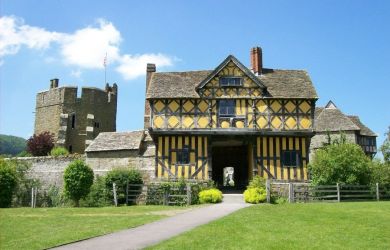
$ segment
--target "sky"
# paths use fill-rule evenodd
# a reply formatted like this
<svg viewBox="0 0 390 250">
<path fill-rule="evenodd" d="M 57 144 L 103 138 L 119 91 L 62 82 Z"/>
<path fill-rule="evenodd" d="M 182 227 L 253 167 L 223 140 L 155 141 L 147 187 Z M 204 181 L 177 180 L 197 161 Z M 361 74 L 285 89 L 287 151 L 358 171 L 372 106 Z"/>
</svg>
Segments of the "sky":
<svg viewBox="0 0 390 250">
<path fill-rule="evenodd" d="M 107 82 L 118 83 L 119 89 L 117 119 L 117 131 L 128 131 L 143 128 L 143 109 L 145 94 L 145 79 L 146 63 L 156 63 L 158 71 L 177 71 L 214 69 L 231 53 L 242 62 L 249 67 L 249 50 L 256 45 L 263 48 L 263 67 L 281 69 L 304 69 L 308 71 L 319 96 L 316 106 L 324 106 L 330 99 L 346 114 L 359 115 L 362 121 L 378 135 L 377 144 L 381 145 L 385 138 L 384 134 L 390 125 L 390 1 L 359 1 L 355 0 L 293 1 L 239 1 L 235 0 L 195 1 L 126 1 L 22 0 L 0 0 L 0 133 L 19 136 L 27 138 L 33 134 L 36 92 L 49 89 L 49 79 L 60 78 L 60 85 L 92 86 L 104 89 L 104 58 L 107 52 Z"/>
</svg>

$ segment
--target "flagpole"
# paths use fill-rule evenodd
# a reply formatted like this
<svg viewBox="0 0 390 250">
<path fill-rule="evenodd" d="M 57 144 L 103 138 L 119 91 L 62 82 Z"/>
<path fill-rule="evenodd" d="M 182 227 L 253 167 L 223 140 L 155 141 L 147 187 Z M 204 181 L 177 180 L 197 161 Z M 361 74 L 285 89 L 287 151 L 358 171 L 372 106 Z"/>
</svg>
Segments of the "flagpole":
<svg viewBox="0 0 390 250">
<path fill-rule="evenodd" d="M 107 84 L 106 75 L 107 61 L 107 51 L 104 59 L 104 64 L 105 76 L 105 80 L 104 84 Z"/>
</svg>

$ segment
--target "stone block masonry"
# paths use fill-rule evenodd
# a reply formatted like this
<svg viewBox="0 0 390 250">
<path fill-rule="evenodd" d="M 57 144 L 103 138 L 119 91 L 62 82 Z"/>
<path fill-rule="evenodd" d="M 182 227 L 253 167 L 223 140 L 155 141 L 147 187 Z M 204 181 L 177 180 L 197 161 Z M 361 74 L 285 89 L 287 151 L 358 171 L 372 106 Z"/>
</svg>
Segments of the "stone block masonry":
<svg viewBox="0 0 390 250">
<path fill-rule="evenodd" d="M 102 158 L 87 158 L 83 155 L 74 155 L 63 157 L 54 157 L 50 156 L 42 157 L 26 157 L 14 158 L 17 160 L 29 164 L 30 168 L 27 174 L 30 178 L 38 179 L 42 185 L 43 190 L 51 186 L 63 187 L 63 175 L 66 168 L 70 163 L 77 159 L 84 160 L 93 170 L 96 176 L 102 176 L 114 168 L 119 167 L 126 167 L 130 166 L 140 170 L 143 174 L 145 182 L 154 177 L 154 156 L 150 156 L 124 155 L 116 154 L 114 155 L 107 155 Z"/>
<path fill-rule="evenodd" d="M 101 89 L 92 87 L 83 87 L 81 91 L 81 96 L 78 98 L 78 88 L 70 86 L 58 87 L 58 79 L 51 80 L 49 90 L 38 93 L 36 98 L 35 129 L 34 133 L 38 134 L 45 131 L 48 131 L 54 134 L 56 145 L 65 147 L 71 152 L 83 154 L 87 145 L 101 132 L 116 132 L 116 123 L 117 101 L 118 88 L 116 84 L 112 86 L 106 85 L 105 89 Z"/>
</svg>

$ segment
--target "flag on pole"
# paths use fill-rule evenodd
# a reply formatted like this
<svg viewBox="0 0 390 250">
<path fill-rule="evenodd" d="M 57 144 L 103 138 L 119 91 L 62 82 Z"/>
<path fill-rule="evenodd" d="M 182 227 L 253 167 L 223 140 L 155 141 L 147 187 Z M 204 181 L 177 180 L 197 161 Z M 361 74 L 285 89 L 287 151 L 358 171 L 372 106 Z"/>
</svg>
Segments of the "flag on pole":
<svg viewBox="0 0 390 250">
<path fill-rule="evenodd" d="M 104 58 L 104 62 L 103 63 L 104 67 L 106 67 L 107 63 L 107 52 Z"/>
</svg>

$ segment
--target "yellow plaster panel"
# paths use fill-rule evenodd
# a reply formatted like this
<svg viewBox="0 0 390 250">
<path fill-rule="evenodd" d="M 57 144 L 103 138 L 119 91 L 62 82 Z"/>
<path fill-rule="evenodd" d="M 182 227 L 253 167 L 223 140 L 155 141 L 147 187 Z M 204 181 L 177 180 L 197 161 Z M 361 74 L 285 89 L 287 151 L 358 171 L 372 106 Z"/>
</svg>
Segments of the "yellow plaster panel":
<svg viewBox="0 0 390 250">
<path fill-rule="evenodd" d="M 190 100 L 186 100 L 183 105 L 183 110 L 186 112 L 191 112 L 193 110 L 194 106 L 194 105 Z"/>
<path fill-rule="evenodd" d="M 202 116 L 204 117 L 199 117 L 198 120 L 198 127 L 201 128 L 207 128 L 209 124 L 209 119 L 210 118 L 206 117 Z"/>
<path fill-rule="evenodd" d="M 306 142 L 305 138 L 301 138 L 302 142 L 302 150 L 301 148 L 302 152 L 302 157 L 306 157 Z"/>
<path fill-rule="evenodd" d="M 261 100 L 256 103 L 256 107 L 259 112 L 263 113 L 265 112 L 267 108 L 267 103 L 266 105 L 265 101 Z"/>
<path fill-rule="evenodd" d="M 261 91 L 258 89 L 254 89 L 252 93 L 253 93 L 254 96 L 260 96 L 261 95 Z"/>
<path fill-rule="evenodd" d="M 176 128 L 180 125 L 180 121 L 179 121 L 178 117 L 174 116 L 171 116 L 168 120 L 168 128 Z"/>
<path fill-rule="evenodd" d="M 311 126 L 311 118 L 310 120 L 309 116 L 305 116 L 300 118 L 300 122 L 301 128 L 305 129 L 309 129 Z"/>
<path fill-rule="evenodd" d="M 183 116 L 183 120 L 182 125 L 184 128 L 194 128 L 194 120 L 192 116 Z"/>
<path fill-rule="evenodd" d="M 282 106 L 278 100 L 274 100 L 273 102 L 272 100 L 271 107 L 270 107 L 273 111 L 274 112 L 279 112 Z"/>
<path fill-rule="evenodd" d="M 271 118 L 271 124 L 273 128 L 278 129 L 281 127 L 282 123 L 281 119 L 277 116 L 275 116 Z"/>
<path fill-rule="evenodd" d="M 173 100 L 168 106 L 171 111 L 173 112 L 177 112 L 180 106 L 179 103 L 179 101 Z"/>
<path fill-rule="evenodd" d="M 292 101 L 288 101 L 285 105 L 286 110 L 290 113 L 296 112 L 295 111 L 296 107 L 294 103 Z"/>
<path fill-rule="evenodd" d="M 285 121 L 285 125 L 286 125 L 288 129 L 294 129 L 296 127 L 297 123 L 295 118 L 290 116 L 291 117 L 288 117 Z"/>
<path fill-rule="evenodd" d="M 300 108 L 302 112 L 307 113 L 309 110 L 310 112 L 311 107 L 309 103 L 307 101 L 303 101 L 299 106 L 299 108 Z"/>
<path fill-rule="evenodd" d="M 289 137 L 289 149 L 292 150 L 293 148 L 293 137 Z"/>
<path fill-rule="evenodd" d="M 257 125 L 260 129 L 264 129 L 264 128 L 268 127 L 268 121 L 266 117 L 264 116 L 259 116 L 257 120 Z"/>
<path fill-rule="evenodd" d="M 239 128 L 245 128 L 245 125 L 243 121 L 237 121 L 235 124 L 236 127 Z"/>
<path fill-rule="evenodd" d="M 164 108 L 165 107 L 164 103 L 160 100 L 158 100 L 154 105 L 155 108 L 157 112 L 161 112 Z"/>
<path fill-rule="evenodd" d="M 208 108 L 208 103 L 206 101 L 202 100 L 201 100 L 198 105 L 198 109 L 202 112 L 207 112 Z"/>
<path fill-rule="evenodd" d="M 286 150 L 286 137 L 282 137 L 282 150 Z"/>
<path fill-rule="evenodd" d="M 162 116 L 155 116 L 154 118 L 153 125 L 154 123 L 154 128 L 163 128 L 164 124 L 164 118 L 163 120 Z"/>
<path fill-rule="evenodd" d="M 229 128 L 230 126 L 229 122 L 227 121 L 222 121 L 221 124 L 221 128 Z"/>
<path fill-rule="evenodd" d="M 183 136 L 178 136 L 178 143 L 177 147 L 178 149 L 182 149 L 183 148 L 182 137 Z"/>
</svg>

